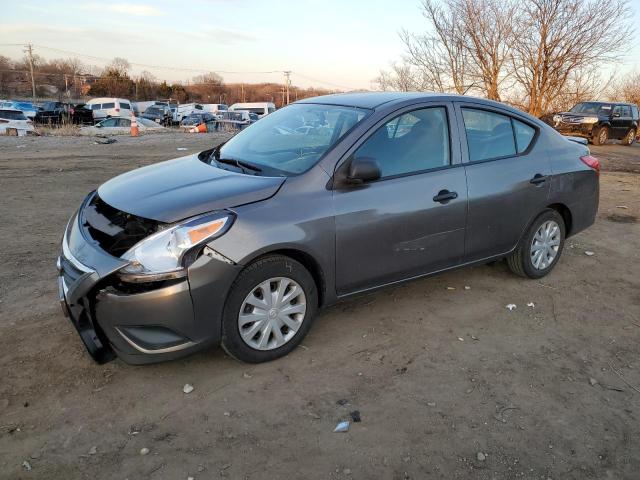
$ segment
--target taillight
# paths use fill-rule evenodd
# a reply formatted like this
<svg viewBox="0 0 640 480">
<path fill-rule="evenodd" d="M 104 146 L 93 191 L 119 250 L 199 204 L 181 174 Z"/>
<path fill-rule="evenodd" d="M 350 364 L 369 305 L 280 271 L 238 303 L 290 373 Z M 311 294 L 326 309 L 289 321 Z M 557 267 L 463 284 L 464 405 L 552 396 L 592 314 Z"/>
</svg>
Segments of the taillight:
<svg viewBox="0 0 640 480">
<path fill-rule="evenodd" d="M 30 120 L 26 120 L 28 121 L 25 123 L 29 124 L 33 124 L 34 123 Z"/>
<path fill-rule="evenodd" d="M 10 123 L 9 120 L 0 119 L 0 124 L 9 123 Z"/>
<path fill-rule="evenodd" d="M 579 159 L 589 167 L 595 170 L 597 175 L 599 176 L 600 172 L 600 163 L 598 159 L 590 155 L 586 155 L 588 156 L 581 156 Z"/>
<path fill-rule="evenodd" d="M 116 112 L 120 112 L 120 109 L 118 108 L 115 109 Z"/>
</svg>

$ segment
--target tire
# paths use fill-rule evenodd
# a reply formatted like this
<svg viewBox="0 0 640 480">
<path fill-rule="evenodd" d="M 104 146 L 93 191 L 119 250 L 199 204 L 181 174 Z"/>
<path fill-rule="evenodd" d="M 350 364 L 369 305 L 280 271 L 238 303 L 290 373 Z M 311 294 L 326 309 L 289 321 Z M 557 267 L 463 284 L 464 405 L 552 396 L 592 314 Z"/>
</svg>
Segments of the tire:
<svg viewBox="0 0 640 480">
<path fill-rule="evenodd" d="M 596 133 L 593 138 L 593 144 L 596 145 L 602 145 L 606 144 L 609 138 L 609 132 L 607 127 L 603 126 L 596 131 Z"/>
<path fill-rule="evenodd" d="M 622 144 L 626 146 L 630 146 L 635 142 L 636 138 L 636 130 L 632 127 L 628 132 L 626 136 L 622 139 Z"/>
<path fill-rule="evenodd" d="M 565 241 L 566 229 L 564 221 L 562 217 L 557 211 L 550 209 L 546 209 L 532 222 L 527 231 L 516 248 L 507 258 L 507 263 L 512 272 L 520 276 L 535 279 L 544 277 L 554 268 L 561 256 Z M 555 224 L 558 228 L 557 236 L 550 238 L 550 244 L 557 240 L 557 251 L 548 265 L 544 265 L 548 257 L 546 255 L 541 259 L 533 254 L 532 251 L 534 240 L 539 229 L 546 225 L 551 225 Z M 538 249 L 543 251 L 541 255 L 545 255 L 544 247 L 540 249 L 540 243 L 537 243 Z M 534 263 L 534 259 L 542 260 L 537 267 Z M 538 242 L 540 237 L 535 240 Z"/>
<path fill-rule="evenodd" d="M 238 360 L 249 363 L 258 363 L 270 361 L 286 355 L 298 346 L 310 329 L 318 309 L 318 291 L 313 277 L 303 265 L 292 258 L 280 255 L 270 255 L 259 259 L 247 266 L 238 276 L 231 288 L 225 304 L 222 322 L 222 346 L 227 353 Z M 271 289 L 281 286 L 277 281 L 289 282 L 288 290 L 283 292 L 285 298 L 294 291 L 293 283 L 302 290 L 303 295 L 297 294 L 293 304 L 289 304 L 282 309 L 300 306 L 298 310 L 305 306 L 305 311 L 287 316 L 290 322 L 298 324 L 297 331 L 292 330 L 281 320 L 280 305 L 271 304 L 262 310 L 246 302 L 250 298 L 264 298 L 262 285 L 268 280 L 275 280 L 269 284 Z M 262 315 L 262 320 L 243 325 L 244 339 L 241 333 L 241 314 L 248 318 L 257 316 Z M 267 342 L 272 345 L 263 345 L 261 349 L 248 342 L 259 343 L 267 336 Z M 260 324 L 264 326 L 256 330 L 255 337 L 245 341 L 254 326 L 258 328 Z M 268 322 L 271 326 L 265 335 L 264 327 Z M 285 344 L 277 345 L 280 338 L 286 339 Z M 280 329 L 280 337 L 277 337 L 275 328 Z M 278 326 L 270 322 L 280 322 Z"/>
</svg>

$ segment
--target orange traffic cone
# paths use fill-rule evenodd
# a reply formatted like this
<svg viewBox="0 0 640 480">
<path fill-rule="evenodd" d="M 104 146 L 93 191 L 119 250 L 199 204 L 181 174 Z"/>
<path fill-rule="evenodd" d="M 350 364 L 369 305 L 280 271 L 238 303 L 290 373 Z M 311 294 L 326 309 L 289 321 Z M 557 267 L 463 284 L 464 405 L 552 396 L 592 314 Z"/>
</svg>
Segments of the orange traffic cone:
<svg viewBox="0 0 640 480">
<path fill-rule="evenodd" d="M 136 137 L 139 135 L 139 131 L 135 115 L 132 110 L 131 115 L 131 135 L 132 137 Z"/>
<path fill-rule="evenodd" d="M 207 129 L 206 123 L 202 123 L 198 125 L 197 130 L 198 133 L 207 133 L 208 130 Z"/>
</svg>

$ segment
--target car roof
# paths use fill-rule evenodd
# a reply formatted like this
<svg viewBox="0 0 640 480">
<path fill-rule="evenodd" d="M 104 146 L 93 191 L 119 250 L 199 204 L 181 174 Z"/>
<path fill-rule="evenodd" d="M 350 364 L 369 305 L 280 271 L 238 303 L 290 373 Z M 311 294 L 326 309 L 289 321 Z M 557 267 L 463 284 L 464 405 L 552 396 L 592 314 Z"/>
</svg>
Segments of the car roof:
<svg viewBox="0 0 640 480">
<path fill-rule="evenodd" d="M 577 103 L 588 103 L 600 105 L 619 105 L 632 106 L 636 106 L 635 104 L 626 102 L 611 101 L 607 102 L 601 101 L 583 101 Z"/>
</svg>

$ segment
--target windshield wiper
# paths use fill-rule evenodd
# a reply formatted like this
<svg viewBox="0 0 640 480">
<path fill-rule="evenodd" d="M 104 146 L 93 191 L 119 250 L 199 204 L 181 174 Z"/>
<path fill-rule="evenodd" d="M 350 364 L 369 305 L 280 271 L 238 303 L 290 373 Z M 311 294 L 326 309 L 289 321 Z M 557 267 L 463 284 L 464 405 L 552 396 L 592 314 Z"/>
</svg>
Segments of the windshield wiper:
<svg viewBox="0 0 640 480">
<path fill-rule="evenodd" d="M 250 170 L 256 172 L 262 172 L 261 168 L 246 161 L 228 158 L 216 158 L 216 161 L 219 163 L 235 165 L 243 170 Z"/>
</svg>

